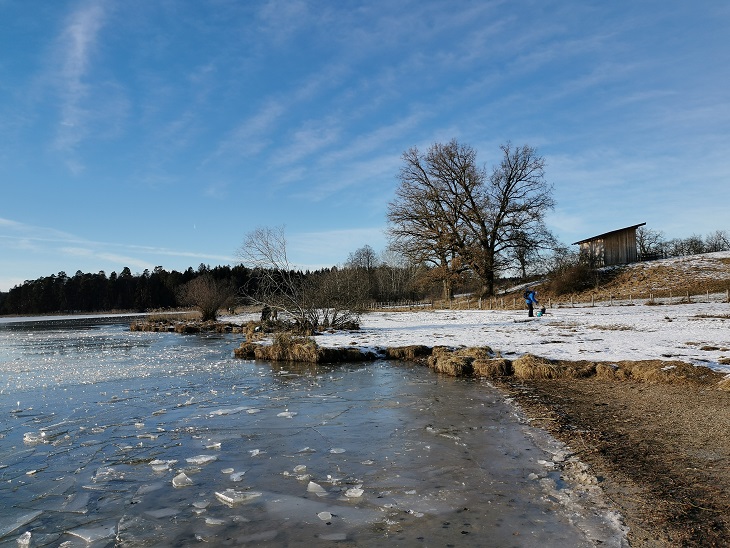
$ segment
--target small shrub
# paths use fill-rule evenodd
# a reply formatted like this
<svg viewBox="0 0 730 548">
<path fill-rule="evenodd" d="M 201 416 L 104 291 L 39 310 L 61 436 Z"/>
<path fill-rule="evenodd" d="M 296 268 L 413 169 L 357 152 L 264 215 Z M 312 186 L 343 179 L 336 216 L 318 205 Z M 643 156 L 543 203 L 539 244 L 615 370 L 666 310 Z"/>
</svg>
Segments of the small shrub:
<svg viewBox="0 0 730 548">
<path fill-rule="evenodd" d="M 581 262 L 561 269 L 552 273 L 545 287 L 547 290 L 556 295 L 563 295 L 571 293 L 578 293 L 595 286 L 597 281 L 597 271 L 586 264 Z"/>
</svg>

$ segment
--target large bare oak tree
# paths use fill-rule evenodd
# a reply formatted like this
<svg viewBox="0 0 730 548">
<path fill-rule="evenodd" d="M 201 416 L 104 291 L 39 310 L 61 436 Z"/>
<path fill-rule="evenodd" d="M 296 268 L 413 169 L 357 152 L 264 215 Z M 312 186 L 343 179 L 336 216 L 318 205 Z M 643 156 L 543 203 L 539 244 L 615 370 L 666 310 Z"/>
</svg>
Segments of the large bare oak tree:
<svg viewBox="0 0 730 548">
<path fill-rule="evenodd" d="M 530 251 L 551 245 L 554 239 L 545 225 L 545 213 L 554 207 L 552 187 L 545 179 L 544 159 L 530 146 L 514 147 L 509 143 L 501 146 L 502 160 L 490 171 L 476 164 L 476 150 L 453 140 L 446 144 L 434 143 L 424 155 L 414 148 L 403 154 L 403 165 L 399 174 L 400 185 L 388 209 L 389 233 L 395 247 L 410 257 L 431 265 L 440 272 L 445 292 L 449 292 L 451 282 L 466 268 L 482 282 L 482 295 L 493 295 L 496 275 L 508 268 L 525 269 L 525 261 Z"/>
</svg>

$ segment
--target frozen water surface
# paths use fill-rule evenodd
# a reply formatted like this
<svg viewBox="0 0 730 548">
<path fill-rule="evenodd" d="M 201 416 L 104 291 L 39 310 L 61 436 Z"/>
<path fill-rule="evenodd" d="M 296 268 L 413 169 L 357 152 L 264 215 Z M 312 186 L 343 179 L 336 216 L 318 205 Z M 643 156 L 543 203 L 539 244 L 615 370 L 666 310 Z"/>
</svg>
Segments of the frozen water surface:
<svg viewBox="0 0 730 548">
<path fill-rule="evenodd" d="M 618 517 L 604 505 L 593 480 L 561 444 L 522 423 L 509 403 L 484 382 L 438 376 L 424 367 L 383 362 L 325 367 L 243 361 L 231 357 L 240 337 L 139 333 L 108 320 L 0 324 L 0 546 L 105 546 L 196 545 L 205 542 L 218 546 L 378 546 L 385 542 L 429 546 L 624 546 L 626 541 Z"/>
</svg>

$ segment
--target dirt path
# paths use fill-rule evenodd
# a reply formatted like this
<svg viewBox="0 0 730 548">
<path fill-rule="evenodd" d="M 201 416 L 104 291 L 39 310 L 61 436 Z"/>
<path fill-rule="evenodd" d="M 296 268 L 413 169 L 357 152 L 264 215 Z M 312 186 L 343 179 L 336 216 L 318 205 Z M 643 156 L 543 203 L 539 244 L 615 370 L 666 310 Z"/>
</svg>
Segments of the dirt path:
<svg viewBox="0 0 730 548">
<path fill-rule="evenodd" d="M 530 380 L 503 379 L 495 384 L 510 394 L 533 422 L 569 445 L 583 461 L 592 467 L 606 494 L 621 511 L 630 530 L 630 543 L 635 547 L 698 546 L 730 546 L 730 394 L 708 386 L 654 384 L 625 381 L 592 379 Z"/>
</svg>

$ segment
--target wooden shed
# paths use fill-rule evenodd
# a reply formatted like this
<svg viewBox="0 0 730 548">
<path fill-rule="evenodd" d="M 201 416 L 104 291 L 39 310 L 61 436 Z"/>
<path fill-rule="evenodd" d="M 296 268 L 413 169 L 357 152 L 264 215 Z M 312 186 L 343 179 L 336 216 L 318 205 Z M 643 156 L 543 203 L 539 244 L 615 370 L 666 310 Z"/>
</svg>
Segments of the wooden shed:
<svg viewBox="0 0 730 548">
<path fill-rule="evenodd" d="M 572 245 L 580 245 L 580 255 L 587 257 L 592 264 L 597 267 L 631 263 L 638 261 L 636 238 L 636 229 L 646 223 L 636 225 L 612 231 L 576 242 Z"/>
</svg>

